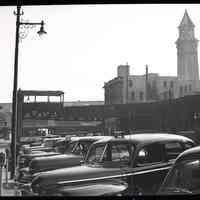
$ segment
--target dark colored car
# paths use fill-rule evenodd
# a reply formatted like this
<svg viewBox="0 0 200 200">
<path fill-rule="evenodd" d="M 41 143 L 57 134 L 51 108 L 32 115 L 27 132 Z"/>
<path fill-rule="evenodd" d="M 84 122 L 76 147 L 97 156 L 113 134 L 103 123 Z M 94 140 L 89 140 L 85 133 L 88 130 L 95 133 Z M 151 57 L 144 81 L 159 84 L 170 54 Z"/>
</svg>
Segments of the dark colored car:
<svg viewBox="0 0 200 200">
<path fill-rule="evenodd" d="M 56 151 L 56 142 L 59 141 L 64 140 L 60 138 L 47 138 L 49 139 L 45 139 L 45 145 L 35 148 L 35 150 L 31 149 L 30 148 L 30 152 L 25 154 L 20 154 L 19 157 L 19 167 L 20 169 L 28 166 L 30 161 L 34 158 L 37 157 L 43 157 L 55 155 L 59 155 L 61 153 L 57 152 Z M 46 149 L 51 149 L 51 151 L 43 151 Z M 68 141 L 66 144 L 67 145 Z"/>
<path fill-rule="evenodd" d="M 31 153 L 35 151 L 43 151 L 47 152 L 54 151 L 54 149 L 56 142 L 62 140 L 66 138 L 58 137 L 56 138 L 45 138 L 41 144 L 32 146 L 33 145 L 26 145 L 22 146 L 21 150 L 23 154 Z"/>
<path fill-rule="evenodd" d="M 75 186 L 64 186 L 59 188 L 57 193 L 54 193 L 53 196 L 74 196 L 75 193 L 77 197 L 80 196 L 80 197 L 85 196 L 122 196 L 123 192 L 127 190 L 128 186 L 128 185 L 125 181 L 121 181 L 117 179 L 113 180 L 105 180 L 101 182 L 91 183 L 84 184 L 79 187 Z M 24 185 L 24 187 L 22 187 L 22 190 L 26 190 L 27 185 Z M 24 195 L 21 192 L 22 196 Z"/>
<path fill-rule="evenodd" d="M 158 195 L 185 195 L 200 194 L 200 146 L 198 146 L 185 151 L 177 157 L 177 158 L 172 168 L 167 175 L 162 184 L 159 190 Z"/>
<path fill-rule="evenodd" d="M 128 186 L 127 190 L 122 195 L 154 194 L 156 193 L 165 176 L 173 164 L 175 159 L 180 153 L 189 148 L 195 146 L 194 142 L 188 138 L 181 136 L 170 134 L 155 133 L 153 134 L 147 133 L 149 134 L 143 134 L 127 135 L 122 138 L 106 138 L 92 144 L 87 154 L 84 164 L 80 166 L 59 169 L 40 173 L 33 180 L 31 185 L 27 186 L 26 192 L 32 195 L 51 195 L 59 193 L 60 188 L 70 186 L 82 187 L 85 184 L 96 184 L 105 181 L 119 179 L 127 182 Z M 73 195 L 70 191 L 70 195 L 76 196 L 75 191 Z M 67 189 L 65 193 L 65 195 L 68 195 Z"/>
<path fill-rule="evenodd" d="M 53 156 L 39 157 L 33 158 L 29 165 L 29 167 L 23 168 L 19 171 L 18 182 L 22 183 L 26 183 L 31 181 L 35 173 L 39 173 L 39 172 L 52 170 L 62 168 L 70 167 L 78 165 L 82 164 L 81 163 L 80 161 L 84 159 L 91 144 L 101 139 L 106 137 L 110 138 L 112 136 L 87 136 L 85 137 L 76 137 L 72 138 L 65 151 L 64 154 L 55 155 Z"/>
</svg>

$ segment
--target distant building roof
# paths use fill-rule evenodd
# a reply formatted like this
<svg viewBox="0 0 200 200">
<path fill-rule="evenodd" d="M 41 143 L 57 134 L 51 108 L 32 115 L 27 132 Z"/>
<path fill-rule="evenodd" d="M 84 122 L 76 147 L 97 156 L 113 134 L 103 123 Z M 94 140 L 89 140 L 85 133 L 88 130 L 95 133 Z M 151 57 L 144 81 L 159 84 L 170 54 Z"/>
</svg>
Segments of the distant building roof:
<svg viewBox="0 0 200 200">
<path fill-rule="evenodd" d="M 74 101 L 72 102 L 64 102 L 64 106 L 82 106 L 97 105 L 104 105 L 104 101 Z"/>
</svg>

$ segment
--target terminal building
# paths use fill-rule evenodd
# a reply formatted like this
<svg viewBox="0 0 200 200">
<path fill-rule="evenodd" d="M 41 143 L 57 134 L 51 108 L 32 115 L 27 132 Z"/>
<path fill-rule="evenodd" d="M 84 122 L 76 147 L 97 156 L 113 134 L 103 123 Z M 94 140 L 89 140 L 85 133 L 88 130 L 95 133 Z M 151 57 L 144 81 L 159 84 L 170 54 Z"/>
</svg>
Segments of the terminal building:
<svg viewBox="0 0 200 200">
<path fill-rule="evenodd" d="M 160 76 L 156 73 L 148 73 L 148 66 L 146 66 L 146 73 L 143 75 L 130 75 L 129 71 L 131 67 L 127 64 L 118 66 L 117 71 L 117 77 L 109 81 L 104 84 L 105 100 L 105 104 L 122 104 L 140 102 L 147 102 L 163 100 L 172 99 L 186 96 L 187 95 L 197 94 L 200 90 L 199 72 L 198 59 L 198 41 L 195 37 L 194 28 L 195 26 L 189 16 L 186 9 L 180 24 L 178 27 L 179 32 L 179 36 L 176 42 L 177 54 L 177 76 Z"/>
</svg>

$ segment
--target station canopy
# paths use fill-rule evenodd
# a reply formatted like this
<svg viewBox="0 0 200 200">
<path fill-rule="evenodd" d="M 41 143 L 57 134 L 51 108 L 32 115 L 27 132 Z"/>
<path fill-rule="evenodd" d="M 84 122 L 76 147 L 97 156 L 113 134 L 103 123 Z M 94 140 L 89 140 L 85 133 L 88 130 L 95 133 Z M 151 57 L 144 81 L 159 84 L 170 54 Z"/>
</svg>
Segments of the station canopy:
<svg viewBox="0 0 200 200">
<path fill-rule="evenodd" d="M 44 90 L 46 91 L 38 90 L 18 90 L 25 96 L 59 96 L 64 95 L 64 92 L 62 91 L 48 91 Z"/>
</svg>

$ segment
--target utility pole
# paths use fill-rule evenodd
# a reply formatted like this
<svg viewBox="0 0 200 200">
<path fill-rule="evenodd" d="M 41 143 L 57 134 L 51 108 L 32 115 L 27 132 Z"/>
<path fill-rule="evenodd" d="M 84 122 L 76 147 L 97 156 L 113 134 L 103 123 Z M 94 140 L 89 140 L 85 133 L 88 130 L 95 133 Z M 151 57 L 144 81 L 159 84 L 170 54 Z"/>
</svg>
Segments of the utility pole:
<svg viewBox="0 0 200 200">
<path fill-rule="evenodd" d="M 19 35 L 20 19 L 20 15 L 22 15 L 20 12 L 21 6 L 19 5 L 17 6 L 17 10 L 16 14 L 14 11 L 14 13 L 16 16 L 16 29 L 15 46 L 15 52 L 14 69 L 14 74 L 13 91 L 12 108 L 12 129 L 11 135 L 12 133 L 11 142 L 11 152 L 13 160 L 12 165 L 11 175 L 11 179 L 13 179 L 15 174 L 16 164 L 16 131 L 17 113 L 17 95 L 18 71 L 18 58 L 19 40 Z"/>
<path fill-rule="evenodd" d="M 44 30 L 44 21 L 42 21 L 39 23 L 21 22 L 20 21 L 20 16 L 23 15 L 23 10 L 21 13 L 21 5 L 17 4 L 17 9 L 16 13 L 14 10 L 14 14 L 16 15 L 16 29 L 15 44 L 15 48 L 14 67 L 14 75 L 13 88 L 12 107 L 12 116 L 11 139 L 11 146 L 12 164 L 11 175 L 11 179 L 13 179 L 15 175 L 16 165 L 17 160 L 16 153 L 16 148 L 17 130 L 17 125 L 16 127 L 17 121 L 17 97 L 18 79 L 18 59 L 19 43 L 19 39 L 21 38 L 22 39 L 26 37 L 26 33 L 22 38 L 22 35 L 20 38 L 20 33 L 19 32 L 20 25 L 26 25 L 26 27 L 27 29 L 32 27 L 36 25 L 40 25 L 41 27 L 39 31 L 37 32 L 40 36 L 47 33 Z"/>
</svg>

